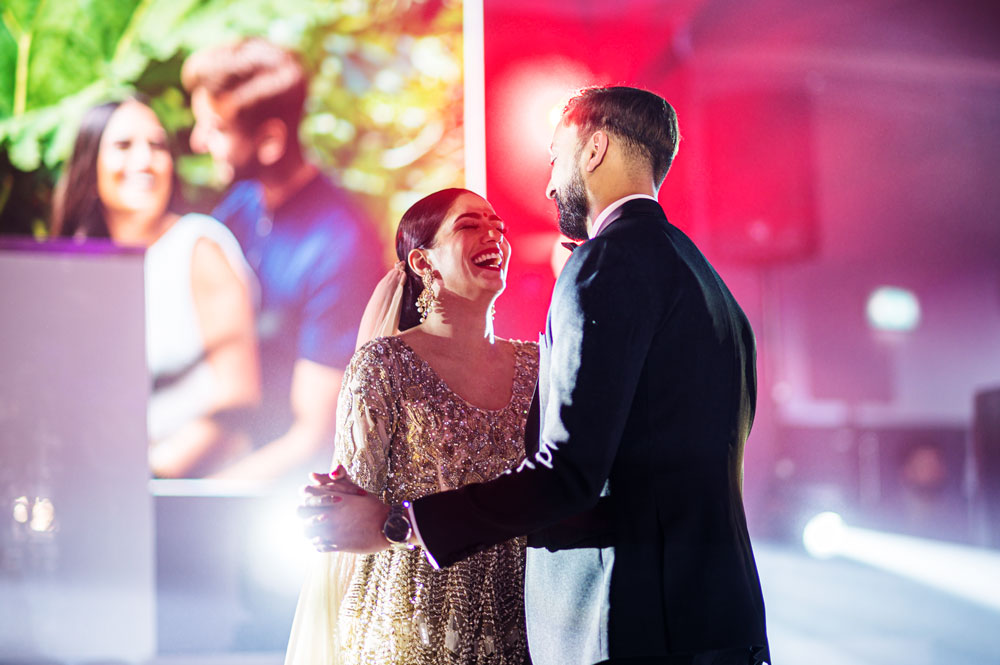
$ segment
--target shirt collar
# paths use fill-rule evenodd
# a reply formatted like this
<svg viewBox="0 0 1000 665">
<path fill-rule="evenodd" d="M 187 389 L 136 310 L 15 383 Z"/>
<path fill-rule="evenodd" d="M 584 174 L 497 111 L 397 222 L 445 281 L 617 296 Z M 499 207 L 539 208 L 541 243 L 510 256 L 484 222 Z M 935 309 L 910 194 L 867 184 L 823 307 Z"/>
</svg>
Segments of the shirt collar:
<svg viewBox="0 0 1000 665">
<path fill-rule="evenodd" d="M 596 237 L 605 227 L 609 225 L 620 216 L 617 214 L 613 214 L 620 210 L 621 206 L 628 201 L 642 198 L 657 201 L 654 197 L 644 194 L 631 194 L 614 201 L 601 212 L 595 221 L 590 237 Z"/>
</svg>

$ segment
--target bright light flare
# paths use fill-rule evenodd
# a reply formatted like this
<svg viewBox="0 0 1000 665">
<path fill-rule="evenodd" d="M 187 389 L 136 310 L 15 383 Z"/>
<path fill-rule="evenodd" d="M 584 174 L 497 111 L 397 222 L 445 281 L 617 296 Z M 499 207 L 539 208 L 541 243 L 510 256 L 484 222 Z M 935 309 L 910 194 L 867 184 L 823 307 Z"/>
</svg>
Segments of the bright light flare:
<svg viewBox="0 0 1000 665">
<path fill-rule="evenodd" d="M 866 313 L 869 323 L 875 330 L 905 332 L 912 331 L 918 326 L 921 316 L 921 310 L 918 298 L 912 291 L 903 288 L 890 286 L 881 286 L 874 290 L 870 295 L 867 302 Z"/>
<path fill-rule="evenodd" d="M 49 498 L 43 497 L 37 497 L 31 502 L 27 496 L 20 496 L 14 500 L 12 515 L 14 522 L 27 525 L 30 530 L 37 532 L 50 532 L 56 530 L 56 511 L 55 506 Z"/>
<path fill-rule="evenodd" d="M 497 82 L 499 104 L 508 118 L 504 126 L 507 141 L 512 152 L 524 154 L 527 149 L 535 153 L 546 154 L 552 137 L 552 131 L 559 121 L 565 104 L 580 87 L 589 83 L 594 75 L 580 63 L 561 57 L 552 57 L 544 60 L 520 63 L 507 69 Z"/>
<path fill-rule="evenodd" d="M 560 102 L 553 105 L 549 112 L 548 117 L 550 127 L 553 131 L 558 125 L 561 120 L 563 111 L 565 107 L 565 102 Z"/>
<path fill-rule="evenodd" d="M 248 566 L 250 574 L 261 587 L 280 594 L 294 593 L 301 587 L 307 571 L 316 552 L 305 536 L 303 522 L 296 516 L 297 497 L 291 497 L 276 501 L 267 506 L 255 523 L 253 532 L 250 536 L 250 554 Z"/>
<path fill-rule="evenodd" d="M 819 558 L 838 556 L 867 564 L 898 575 L 996 611 L 1000 611 L 1000 553 L 990 550 L 881 532 L 849 526 L 835 513 L 821 513 L 808 522 L 803 532 L 803 542 L 810 554 Z"/>
<path fill-rule="evenodd" d="M 826 559 L 835 556 L 839 551 L 845 535 L 845 525 L 841 516 L 834 512 L 824 512 L 810 519 L 804 528 L 802 538 L 804 547 L 809 554 L 817 558 Z"/>
<path fill-rule="evenodd" d="M 549 149 L 554 131 L 566 103 L 580 88 L 594 83 L 595 76 L 584 64 L 562 56 L 514 60 L 491 80 L 491 112 L 495 119 L 491 121 L 491 130 L 497 138 L 490 159 L 500 164 L 517 164 L 516 168 L 499 168 L 491 173 L 491 185 L 510 196 L 518 196 L 530 212 L 544 218 L 551 218 L 555 212 L 554 204 L 543 195 L 549 176 Z"/>
</svg>

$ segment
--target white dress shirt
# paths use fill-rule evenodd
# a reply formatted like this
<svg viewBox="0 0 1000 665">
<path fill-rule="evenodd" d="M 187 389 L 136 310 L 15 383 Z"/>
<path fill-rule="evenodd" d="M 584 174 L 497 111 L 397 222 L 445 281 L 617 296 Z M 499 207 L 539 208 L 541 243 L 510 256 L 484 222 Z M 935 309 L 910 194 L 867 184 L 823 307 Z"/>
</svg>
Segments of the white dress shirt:
<svg viewBox="0 0 1000 665">
<path fill-rule="evenodd" d="M 593 229 L 590 234 L 591 238 L 595 237 L 608 225 L 617 219 L 618 215 L 611 216 L 615 212 L 625 203 L 631 200 L 643 198 L 655 201 L 658 199 L 645 194 L 630 194 L 615 201 L 605 208 L 597 217 L 593 225 Z"/>
</svg>

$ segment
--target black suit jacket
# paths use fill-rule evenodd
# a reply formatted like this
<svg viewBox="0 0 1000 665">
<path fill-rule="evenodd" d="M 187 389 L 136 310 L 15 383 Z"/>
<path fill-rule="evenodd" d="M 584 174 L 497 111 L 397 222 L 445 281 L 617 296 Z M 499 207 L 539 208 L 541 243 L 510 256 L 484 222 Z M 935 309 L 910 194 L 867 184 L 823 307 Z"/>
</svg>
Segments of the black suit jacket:
<svg viewBox="0 0 1000 665">
<path fill-rule="evenodd" d="M 529 534 L 526 594 L 529 642 L 534 664 L 583 665 L 609 658 L 659 658 L 673 654 L 756 646 L 767 656 L 763 599 L 745 520 L 741 494 L 743 449 L 754 415 L 756 390 L 754 337 L 746 317 L 719 276 L 687 236 L 668 222 L 656 201 L 639 199 L 624 203 L 614 221 L 573 253 L 556 283 L 541 349 L 538 400 L 541 422 L 537 451 L 516 471 L 489 482 L 426 497 L 413 503 L 417 525 L 426 548 L 439 565 L 447 565 L 487 546 L 518 535 Z"/>
</svg>

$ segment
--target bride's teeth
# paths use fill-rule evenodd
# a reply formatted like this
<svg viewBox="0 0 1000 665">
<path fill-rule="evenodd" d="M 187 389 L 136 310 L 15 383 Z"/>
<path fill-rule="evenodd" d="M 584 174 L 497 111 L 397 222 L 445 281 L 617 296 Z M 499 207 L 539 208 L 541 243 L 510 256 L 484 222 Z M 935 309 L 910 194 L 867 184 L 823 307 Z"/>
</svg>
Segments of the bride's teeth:
<svg viewBox="0 0 1000 665">
<path fill-rule="evenodd" d="M 503 262 L 503 257 L 501 253 L 495 251 L 479 255 L 473 258 L 472 262 L 476 265 L 481 267 L 486 266 L 497 268 L 501 266 Z"/>
</svg>

